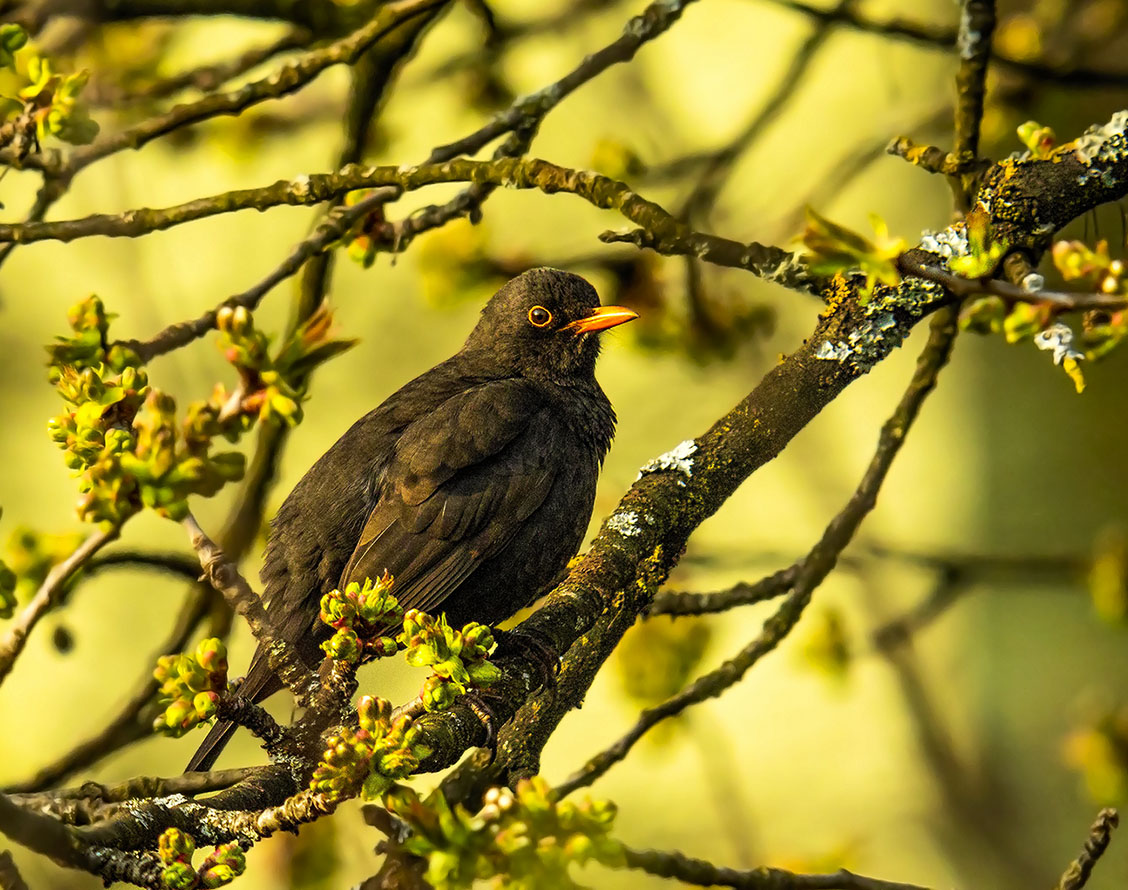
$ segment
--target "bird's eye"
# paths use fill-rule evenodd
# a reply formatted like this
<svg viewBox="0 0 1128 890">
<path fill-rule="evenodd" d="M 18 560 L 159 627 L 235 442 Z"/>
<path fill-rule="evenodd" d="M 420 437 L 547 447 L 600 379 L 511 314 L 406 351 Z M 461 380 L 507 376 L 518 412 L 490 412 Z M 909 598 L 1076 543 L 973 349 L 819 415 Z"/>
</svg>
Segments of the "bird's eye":
<svg viewBox="0 0 1128 890">
<path fill-rule="evenodd" d="M 548 325 L 552 320 L 552 313 L 544 307 L 538 305 L 530 309 L 528 315 L 529 322 L 536 327 L 542 328 Z"/>
</svg>

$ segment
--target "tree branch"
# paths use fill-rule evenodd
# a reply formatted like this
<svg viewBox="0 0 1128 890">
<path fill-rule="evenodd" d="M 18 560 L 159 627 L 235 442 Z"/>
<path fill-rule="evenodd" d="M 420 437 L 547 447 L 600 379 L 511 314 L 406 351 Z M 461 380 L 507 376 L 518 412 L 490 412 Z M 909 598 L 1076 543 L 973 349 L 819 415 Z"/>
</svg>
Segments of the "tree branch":
<svg viewBox="0 0 1128 890">
<path fill-rule="evenodd" d="M 277 635 L 259 596 L 217 546 L 202 530 L 190 513 L 183 523 L 188 532 L 193 547 L 197 552 L 207 581 L 221 594 L 235 612 L 245 620 L 259 644 L 267 648 L 271 668 L 293 693 L 301 705 L 307 704 L 317 685 L 316 673 L 303 662 L 292 645 Z"/>
<path fill-rule="evenodd" d="M 52 568 L 29 603 L 8 628 L 0 644 L 0 684 L 6 678 L 24 647 L 28 636 L 40 619 L 55 607 L 62 593 L 66 581 L 104 546 L 117 538 L 120 530 L 117 526 L 103 528 L 86 538 L 71 555 Z"/>
<path fill-rule="evenodd" d="M 788 591 L 794 584 L 799 575 L 802 563 L 797 563 L 787 568 L 780 570 L 754 583 L 741 582 L 724 591 L 701 594 L 676 591 L 663 591 L 655 596 L 653 602 L 646 611 L 646 618 L 658 615 L 683 616 L 700 615 L 726 611 L 735 607 L 768 601 Z"/>
<path fill-rule="evenodd" d="M 1101 810 L 1092 826 L 1081 853 L 1067 868 L 1057 884 L 1057 890 L 1080 890 L 1086 885 L 1093 868 L 1106 851 L 1111 839 L 1112 830 L 1119 826 L 1119 817 L 1116 809 L 1106 808 Z"/>
<path fill-rule="evenodd" d="M 924 400 L 934 387 L 938 373 L 947 362 L 956 332 L 953 312 L 943 310 L 935 316 L 930 339 L 918 361 L 916 371 L 896 410 L 882 428 L 877 449 L 861 482 L 845 508 L 829 524 L 822 537 L 799 566 L 789 594 L 777 612 L 765 623 L 761 634 L 732 659 L 717 669 L 699 678 L 683 690 L 657 706 L 644 710 L 635 725 L 613 745 L 596 756 L 557 788 L 558 793 L 565 795 L 591 783 L 624 758 L 643 735 L 660 722 L 681 713 L 685 708 L 717 696 L 739 681 L 749 669 L 778 645 L 796 625 L 813 592 L 834 567 L 841 552 L 850 542 L 864 518 L 875 506 L 878 492 Z"/>
<path fill-rule="evenodd" d="M 879 21 L 868 18 L 858 11 L 848 10 L 830 10 L 799 0 L 764 0 L 773 4 L 821 21 L 831 21 L 864 32 L 905 41 L 946 51 L 957 46 L 959 32 L 955 29 L 933 27 L 898 18 Z M 1032 61 L 1006 55 L 995 50 L 991 55 L 992 59 L 1005 69 L 1030 78 L 1051 82 L 1059 86 L 1072 86 L 1086 88 L 1121 88 L 1128 84 L 1128 72 L 1105 71 L 1079 66 L 1071 63 L 1062 65 L 1041 61 Z"/>
<path fill-rule="evenodd" d="M 782 869 L 765 867 L 744 871 L 716 866 L 706 861 L 689 857 L 677 851 L 642 850 L 624 846 L 623 850 L 627 867 L 665 878 L 674 878 L 683 883 L 705 887 L 718 886 L 735 888 L 739 890 L 927 890 L 917 885 L 886 881 L 855 874 L 844 869 L 828 874 L 798 874 Z"/>
</svg>

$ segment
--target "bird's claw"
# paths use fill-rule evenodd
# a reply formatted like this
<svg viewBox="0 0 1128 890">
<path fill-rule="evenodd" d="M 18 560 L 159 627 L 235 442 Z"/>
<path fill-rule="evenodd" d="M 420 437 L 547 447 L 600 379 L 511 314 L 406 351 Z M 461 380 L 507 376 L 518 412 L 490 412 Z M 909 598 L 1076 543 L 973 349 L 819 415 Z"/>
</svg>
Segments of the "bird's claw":
<svg viewBox="0 0 1128 890">
<path fill-rule="evenodd" d="M 482 746 L 496 751 L 498 718 L 496 711 L 489 703 L 491 699 L 496 702 L 503 702 L 504 698 L 500 695 L 492 694 L 484 690 L 478 689 L 466 693 L 464 697 L 465 703 L 474 713 L 483 725 L 486 731 L 486 739 Z"/>
<path fill-rule="evenodd" d="M 539 687 L 549 690 L 554 689 L 561 659 L 554 649 L 536 636 L 515 629 L 506 631 L 494 630 L 498 645 L 496 655 L 515 654 L 523 656 L 537 667 L 539 675 Z"/>
</svg>

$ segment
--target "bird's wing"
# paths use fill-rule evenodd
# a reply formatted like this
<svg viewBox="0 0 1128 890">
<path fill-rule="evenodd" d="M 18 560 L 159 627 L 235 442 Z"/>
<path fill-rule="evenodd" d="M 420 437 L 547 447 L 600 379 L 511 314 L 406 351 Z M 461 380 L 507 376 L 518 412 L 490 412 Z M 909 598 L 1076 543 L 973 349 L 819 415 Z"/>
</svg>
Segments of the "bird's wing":
<svg viewBox="0 0 1128 890">
<path fill-rule="evenodd" d="M 456 395 L 403 431 L 386 472 L 379 500 L 371 512 L 340 583 L 376 578 L 386 569 L 396 578 L 395 594 L 405 608 L 435 609 L 485 560 L 503 548 L 523 522 L 544 502 L 557 474 L 560 457 L 550 443 L 557 439 L 559 423 L 527 381 L 512 380 L 487 383 Z"/>
</svg>

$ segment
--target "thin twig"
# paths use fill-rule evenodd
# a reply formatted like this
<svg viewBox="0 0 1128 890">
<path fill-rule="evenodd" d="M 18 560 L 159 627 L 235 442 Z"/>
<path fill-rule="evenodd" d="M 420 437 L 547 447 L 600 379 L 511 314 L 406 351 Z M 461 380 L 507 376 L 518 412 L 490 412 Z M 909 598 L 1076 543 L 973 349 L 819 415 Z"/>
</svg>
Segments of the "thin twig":
<svg viewBox="0 0 1128 890">
<path fill-rule="evenodd" d="M 677 851 L 642 850 L 624 846 L 623 851 L 627 867 L 665 878 L 673 878 L 685 883 L 704 887 L 719 886 L 735 888 L 739 890 L 927 890 L 918 885 L 886 881 L 852 873 L 844 869 L 828 874 L 799 874 L 777 868 L 764 867 L 748 870 L 740 870 L 717 866 L 704 860 L 693 858 Z"/>
<path fill-rule="evenodd" d="M 568 95 L 613 65 L 630 61 L 643 45 L 655 39 L 675 23 L 691 0 L 659 0 L 627 23 L 620 37 L 597 52 L 587 55 L 579 65 L 559 80 L 517 101 L 477 131 L 455 142 L 435 148 L 425 163 L 438 163 L 458 156 L 474 154 L 494 139 L 509 132 L 509 137 L 493 153 L 493 160 L 518 157 L 527 153 L 545 117 Z M 390 237 L 377 246 L 396 253 L 404 251 L 419 234 L 439 227 L 455 219 L 466 217 L 476 221 L 482 205 L 497 188 L 496 183 L 475 183 L 444 204 L 425 206 L 390 224 Z"/>
<path fill-rule="evenodd" d="M 289 51 L 305 48 L 312 41 L 312 35 L 303 28 L 292 28 L 270 43 L 248 49 L 232 59 L 189 69 L 156 81 L 134 92 L 99 90 L 95 100 L 95 104 L 120 108 L 124 104 L 145 102 L 166 98 L 186 89 L 196 89 L 206 92 L 213 91 L 276 56 Z"/>
<path fill-rule="evenodd" d="M 860 12 L 828 9 L 800 0 L 764 0 L 771 3 L 819 20 L 830 20 L 863 32 L 906 41 L 946 51 L 957 45 L 958 33 L 956 29 L 935 27 L 897 18 L 880 21 L 868 18 Z M 1050 82 L 1058 86 L 1073 86 L 1085 88 L 1121 88 L 1128 84 L 1128 71 L 1106 71 L 1078 66 L 1071 61 L 1064 64 L 1018 58 L 995 50 L 990 57 L 1003 68 L 1028 77 Z"/>
<path fill-rule="evenodd" d="M 1010 282 L 995 278 L 970 279 L 956 275 L 937 266 L 924 263 L 904 254 L 897 259 L 898 268 L 902 273 L 938 283 L 958 299 L 979 294 L 995 295 L 1011 303 L 1023 302 L 1047 305 L 1052 315 L 1101 309 L 1119 311 L 1128 307 L 1128 300 L 1122 297 L 1095 292 L 1063 292 L 1047 290 L 1032 291 Z"/>
<path fill-rule="evenodd" d="M 84 577 L 93 575 L 103 570 L 123 568 L 142 568 L 162 571 L 193 580 L 199 576 L 199 566 L 197 560 L 186 554 L 171 552 L 166 553 L 131 550 L 123 550 L 94 557 L 84 567 Z"/>
<path fill-rule="evenodd" d="M 212 93 L 194 102 L 182 104 L 73 153 L 56 172 L 49 167 L 47 172 L 55 172 L 68 179 L 96 161 L 125 149 L 136 149 L 161 136 L 217 116 L 238 114 L 255 104 L 286 96 L 302 88 L 327 69 L 338 64 L 351 64 L 380 39 L 405 22 L 444 4 L 448 0 L 396 0 L 381 6 L 371 21 L 347 36 L 286 63 L 265 77 L 226 93 Z M 0 163 L 8 159 L 5 152 L 0 152 Z"/>
<path fill-rule="evenodd" d="M 588 56 L 575 68 L 559 80 L 521 99 L 473 133 L 456 141 L 436 147 L 424 163 L 429 164 L 441 163 L 461 155 L 472 155 L 497 138 L 512 131 L 536 126 L 548 112 L 579 87 L 613 65 L 631 60 L 640 47 L 668 29 L 682 14 L 684 10 L 693 0 L 657 0 L 626 24 L 622 34 L 616 41 Z"/>
<path fill-rule="evenodd" d="M 65 559 L 52 568 L 29 603 L 13 621 L 0 643 L 0 684 L 6 678 L 24 647 L 28 636 L 40 619 L 54 607 L 62 594 L 66 581 L 103 547 L 118 537 L 119 526 L 103 527 L 88 537 Z"/>
<path fill-rule="evenodd" d="M 234 565 L 200 527 L 190 513 L 182 523 L 188 531 L 191 542 L 199 557 L 206 579 L 224 598 L 234 611 L 244 619 L 258 642 L 268 651 L 271 668 L 294 693 L 300 704 L 306 704 L 316 685 L 316 674 L 307 667 L 298 655 L 293 645 L 277 636 L 260 598 Z"/>
<path fill-rule="evenodd" d="M 126 340 L 123 345 L 136 351 L 143 363 L 181 347 L 204 335 L 214 328 L 219 311 L 225 307 L 255 309 L 263 297 L 276 285 L 297 273 L 308 259 L 329 249 L 359 221 L 400 192 L 394 187 L 387 187 L 377 191 L 351 207 L 339 205 L 322 220 L 312 234 L 297 245 L 286 259 L 266 277 L 247 290 L 227 298 L 218 306 L 195 319 L 170 325 L 148 341 Z"/>
<path fill-rule="evenodd" d="M 986 78 L 992 38 L 996 22 L 995 0 L 963 0 L 957 42 L 960 62 L 956 77 L 957 97 L 956 101 L 954 159 L 960 165 L 973 164 L 978 157 L 980 133 L 986 95 Z M 957 208 L 963 214 L 969 209 L 974 190 L 975 172 L 963 172 L 950 177 Z"/>
<path fill-rule="evenodd" d="M 161 210 L 140 209 L 116 215 L 97 215 L 70 221 L 0 226 L 0 240 L 25 242 L 49 239 L 68 241 L 93 235 L 132 237 L 238 209 L 263 209 L 284 204 L 311 205 L 338 198 L 356 189 L 393 185 L 409 192 L 436 183 L 471 182 L 576 195 L 600 208 L 616 210 L 642 228 L 625 232 L 604 232 L 599 238 L 606 243 L 630 243 L 670 255 L 692 254 L 714 264 L 744 269 L 788 287 L 809 287 L 811 280 L 802 263 L 790 251 L 754 242 L 745 243 L 692 230 L 659 205 L 636 194 L 626 184 L 594 173 L 562 167 L 540 159 L 506 158 L 487 162 L 458 159 L 435 165 L 350 167 L 333 174 L 314 174 L 256 189 L 238 190 Z"/>
<path fill-rule="evenodd" d="M 180 794 L 190 797 L 229 788 L 261 771 L 261 767 L 242 768 L 207 772 L 192 772 L 168 778 L 148 777 L 135 777 L 116 785 L 104 785 L 89 781 L 77 787 L 31 793 L 8 794 L 9 799 L 23 808 L 52 816 L 67 825 L 90 824 L 113 815 L 122 803 Z"/>
<path fill-rule="evenodd" d="M 680 616 L 701 615 L 730 610 L 735 607 L 764 602 L 786 593 L 798 577 L 801 563 L 797 563 L 787 568 L 780 570 L 754 583 L 741 582 L 726 590 L 702 594 L 677 591 L 664 591 L 656 595 L 651 606 L 646 611 L 647 616 L 663 615 Z"/>
<path fill-rule="evenodd" d="M 1080 855 L 1066 869 L 1057 885 L 1057 890 L 1081 890 L 1087 882 L 1095 865 L 1107 849 L 1111 839 L 1111 833 L 1119 824 L 1118 812 L 1114 809 L 1106 808 L 1101 810 L 1091 828 Z"/>
</svg>

